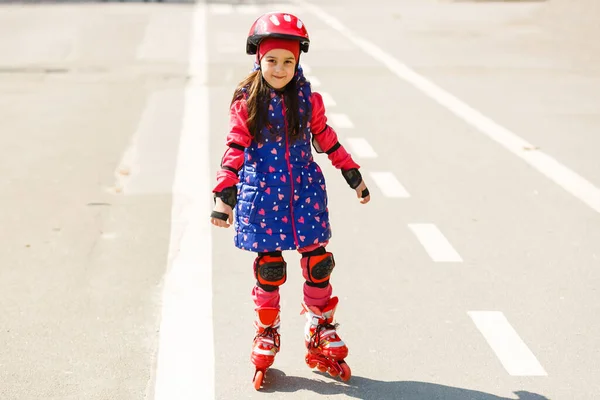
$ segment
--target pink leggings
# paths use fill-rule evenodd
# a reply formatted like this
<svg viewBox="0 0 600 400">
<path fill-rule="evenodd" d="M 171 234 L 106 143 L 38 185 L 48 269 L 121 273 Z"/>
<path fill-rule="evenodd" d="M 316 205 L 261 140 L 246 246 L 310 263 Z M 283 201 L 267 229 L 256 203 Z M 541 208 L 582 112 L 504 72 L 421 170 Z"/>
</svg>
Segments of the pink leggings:
<svg viewBox="0 0 600 400">
<path fill-rule="evenodd" d="M 303 287 L 304 301 L 307 306 L 314 306 L 322 308 L 326 305 L 332 294 L 332 287 L 330 283 L 324 288 L 312 287 L 304 283 Z M 265 307 L 271 307 L 280 308 L 280 297 L 278 288 L 273 291 L 267 291 L 255 285 L 252 291 L 252 297 L 257 309 Z M 328 242 L 317 245 L 312 245 L 298 249 L 300 254 L 315 250 L 319 247 L 325 247 Z M 308 279 L 307 273 L 303 268 L 303 275 L 305 279 Z"/>
</svg>

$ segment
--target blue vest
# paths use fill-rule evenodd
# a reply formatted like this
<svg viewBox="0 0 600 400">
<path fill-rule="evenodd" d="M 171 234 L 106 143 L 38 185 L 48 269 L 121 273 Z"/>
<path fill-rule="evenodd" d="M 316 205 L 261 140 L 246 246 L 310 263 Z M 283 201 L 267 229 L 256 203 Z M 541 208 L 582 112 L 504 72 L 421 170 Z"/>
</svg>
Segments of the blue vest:
<svg viewBox="0 0 600 400">
<path fill-rule="evenodd" d="M 331 236 L 327 206 L 327 197 L 324 177 L 320 168 L 313 159 L 311 148 L 312 134 L 309 123 L 301 128 L 297 138 L 292 143 L 286 129 L 283 94 L 271 89 L 271 96 L 268 109 L 268 124 L 261 129 L 263 139 L 260 143 L 255 140 L 245 149 L 244 164 L 239 174 L 238 195 L 235 217 L 235 244 L 238 248 L 255 252 L 264 252 L 280 250 L 291 250 L 327 241 Z M 293 79 L 298 90 L 299 115 L 308 115 L 307 121 L 311 120 L 312 113 L 310 85 L 304 77 L 300 66 Z"/>
</svg>

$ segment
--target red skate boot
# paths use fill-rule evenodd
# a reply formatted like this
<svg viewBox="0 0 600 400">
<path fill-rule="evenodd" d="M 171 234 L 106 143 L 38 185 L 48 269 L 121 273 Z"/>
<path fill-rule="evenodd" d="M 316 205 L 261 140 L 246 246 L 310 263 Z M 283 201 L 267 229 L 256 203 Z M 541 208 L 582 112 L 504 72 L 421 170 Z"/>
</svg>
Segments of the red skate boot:
<svg viewBox="0 0 600 400">
<path fill-rule="evenodd" d="M 262 308 L 257 310 L 257 318 L 255 322 L 256 334 L 253 342 L 253 346 L 251 356 L 251 360 L 256 368 L 253 379 L 254 389 L 259 390 L 262 384 L 267 369 L 273 364 L 275 356 L 279 351 L 280 343 L 279 326 L 280 322 L 279 315 L 279 310 L 276 308 Z"/>
<path fill-rule="evenodd" d="M 326 306 L 321 309 L 314 306 L 307 306 L 303 303 L 303 309 L 302 313 L 306 313 L 307 322 L 305 328 L 305 343 L 308 351 L 305 360 L 306 364 L 311 368 L 317 367 L 321 372 L 327 372 L 333 377 L 339 376 L 344 381 L 348 381 L 351 376 L 351 370 L 344 360 L 347 356 L 348 352 L 348 348 L 339 336 L 336 331 L 337 324 L 333 324 L 334 315 L 338 302 L 338 297 L 332 297 L 328 302 Z"/>
</svg>

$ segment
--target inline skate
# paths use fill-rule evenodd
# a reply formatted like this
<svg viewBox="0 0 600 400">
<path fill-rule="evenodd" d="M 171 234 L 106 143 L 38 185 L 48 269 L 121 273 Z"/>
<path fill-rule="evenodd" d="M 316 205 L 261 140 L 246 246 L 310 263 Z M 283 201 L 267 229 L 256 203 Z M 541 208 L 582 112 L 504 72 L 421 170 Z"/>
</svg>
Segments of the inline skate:
<svg viewBox="0 0 600 400">
<path fill-rule="evenodd" d="M 255 373 L 253 379 L 254 388 L 258 391 L 261 387 L 267 370 L 273 363 L 276 355 L 279 352 L 280 344 L 279 323 L 280 325 L 279 310 L 276 308 L 262 308 L 257 310 L 257 317 L 254 324 L 256 329 L 256 335 L 253 342 L 251 357 L 251 361 L 255 366 Z"/>
<path fill-rule="evenodd" d="M 333 377 L 339 376 L 342 381 L 348 381 L 351 376 L 351 369 L 344 360 L 348 354 L 348 348 L 336 332 L 337 324 L 333 324 L 335 311 L 338 303 L 338 297 L 332 297 L 322 309 L 314 306 L 308 306 L 304 304 L 302 313 L 306 315 L 307 320 L 305 328 L 305 344 L 308 350 L 305 359 L 306 364 L 312 369 L 316 367 L 320 372 L 326 372 Z"/>
</svg>

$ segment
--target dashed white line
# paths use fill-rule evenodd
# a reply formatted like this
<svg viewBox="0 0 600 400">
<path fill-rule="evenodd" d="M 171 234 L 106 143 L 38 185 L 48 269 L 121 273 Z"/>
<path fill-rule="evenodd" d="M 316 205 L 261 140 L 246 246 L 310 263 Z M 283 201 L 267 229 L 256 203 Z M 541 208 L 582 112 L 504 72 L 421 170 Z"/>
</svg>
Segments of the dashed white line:
<svg viewBox="0 0 600 400">
<path fill-rule="evenodd" d="M 406 198 L 411 197 L 407 191 L 391 172 L 370 172 L 370 176 L 381 191 L 386 197 L 397 198 Z"/>
<path fill-rule="evenodd" d="M 335 18 L 319 7 L 303 0 L 292 0 L 292 2 L 305 8 L 339 32 L 365 52 L 383 64 L 394 74 L 412 85 L 496 142 L 532 166 L 564 189 L 596 211 L 600 213 L 600 189 L 578 174 L 515 134 L 484 115 L 478 111 L 417 73 L 373 43 L 357 35 Z"/>
<path fill-rule="evenodd" d="M 354 125 L 347 115 L 338 113 L 329 113 L 328 118 L 329 121 L 331 126 L 335 129 L 339 129 L 354 128 Z"/>
<path fill-rule="evenodd" d="M 167 271 L 165 278 L 154 395 L 154 400 L 189 400 L 214 398 L 214 351 L 213 347 L 211 226 L 206 215 L 210 207 L 210 200 L 205 194 L 210 192 L 209 175 L 208 133 L 209 101 L 206 66 L 207 59 L 206 36 L 206 5 L 200 2 L 195 5 L 190 45 L 190 62 L 188 74 L 191 78 L 186 89 L 183 122 L 173 186 L 172 207 L 172 219 Z"/>
<path fill-rule="evenodd" d="M 361 158 L 377 158 L 377 154 L 365 138 L 348 138 L 344 140 L 348 143 L 351 150 L 351 153 L 356 155 Z"/>
<path fill-rule="evenodd" d="M 336 104 L 335 100 L 333 98 L 329 93 L 320 91 L 319 93 L 321 94 L 324 104 L 326 107 L 335 106 Z"/>
<path fill-rule="evenodd" d="M 548 375 L 535 356 L 522 340 L 501 311 L 470 311 L 468 314 L 482 334 L 508 373 L 513 376 L 545 376 Z"/>
<path fill-rule="evenodd" d="M 462 259 L 458 253 L 438 228 L 436 225 L 429 223 L 417 223 L 413 224 L 408 224 L 409 227 L 417 237 L 433 261 L 438 262 L 462 262 Z"/>
</svg>

